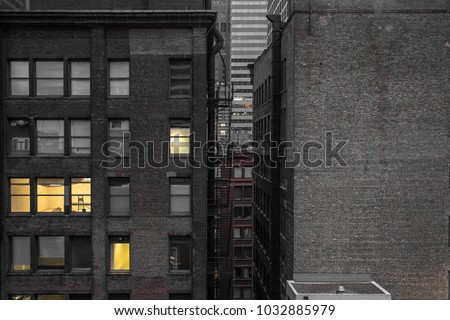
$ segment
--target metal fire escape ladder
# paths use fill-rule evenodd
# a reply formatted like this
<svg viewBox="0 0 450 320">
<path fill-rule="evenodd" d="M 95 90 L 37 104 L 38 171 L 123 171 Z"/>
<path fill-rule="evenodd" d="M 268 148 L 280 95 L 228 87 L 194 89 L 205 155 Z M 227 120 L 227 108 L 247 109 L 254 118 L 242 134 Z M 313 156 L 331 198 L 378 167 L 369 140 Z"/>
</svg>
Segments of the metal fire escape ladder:
<svg viewBox="0 0 450 320">
<path fill-rule="evenodd" d="M 232 169 L 232 150 L 230 150 L 231 114 L 231 89 L 230 91 L 225 84 L 216 86 L 216 98 L 214 102 L 213 108 L 209 111 L 215 113 L 211 116 L 215 120 L 214 133 L 215 140 L 214 147 L 209 150 L 209 158 L 215 160 L 213 167 L 209 170 L 214 170 L 214 192 L 210 193 L 210 197 L 208 200 L 208 236 L 208 299 L 229 299 L 231 295 L 231 286 L 233 273 L 231 252 L 232 226 L 232 211 L 230 205 L 230 184 Z"/>
</svg>

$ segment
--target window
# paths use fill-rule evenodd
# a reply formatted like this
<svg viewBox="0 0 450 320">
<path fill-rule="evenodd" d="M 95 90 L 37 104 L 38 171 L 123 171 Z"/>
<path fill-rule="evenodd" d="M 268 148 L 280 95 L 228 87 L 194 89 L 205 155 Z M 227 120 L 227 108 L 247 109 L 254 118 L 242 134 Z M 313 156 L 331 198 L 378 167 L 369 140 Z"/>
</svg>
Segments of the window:
<svg viewBox="0 0 450 320">
<path fill-rule="evenodd" d="M 37 212 L 64 212 L 64 179 L 60 178 L 38 178 L 37 181 Z"/>
<path fill-rule="evenodd" d="M 170 245 L 169 271 L 190 271 L 191 267 L 191 241 L 190 237 L 184 237 L 173 236 L 169 238 Z"/>
<path fill-rule="evenodd" d="M 252 197 L 252 187 L 250 186 L 235 186 L 234 189 L 234 195 L 235 199 L 251 199 Z"/>
<path fill-rule="evenodd" d="M 37 154 L 44 155 L 64 155 L 64 120 L 37 120 Z"/>
<path fill-rule="evenodd" d="M 71 120 L 71 155 L 89 155 L 91 152 L 91 138 L 90 140 L 91 133 L 91 126 L 89 120 Z"/>
<path fill-rule="evenodd" d="M 183 96 L 181 97 L 191 96 L 191 61 L 187 59 L 170 59 L 170 95 L 173 96 Z"/>
<path fill-rule="evenodd" d="M 242 178 L 242 168 L 240 167 L 235 167 L 233 168 L 234 174 L 234 178 Z"/>
<path fill-rule="evenodd" d="M 31 300 L 31 295 L 22 295 L 14 294 L 9 296 L 9 300 Z"/>
<path fill-rule="evenodd" d="M 91 178 L 72 178 L 71 181 L 71 212 L 91 212 Z"/>
<path fill-rule="evenodd" d="M 235 227 L 233 230 L 234 238 L 239 239 L 251 239 L 252 235 L 252 231 L 251 227 Z"/>
<path fill-rule="evenodd" d="M 252 295 L 252 292 L 251 287 L 234 287 L 234 299 L 251 299 Z"/>
<path fill-rule="evenodd" d="M 26 236 L 15 236 L 11 238 L 11 270 L 18 271 L 31 270 L 31 256 L 30 237 Z"/>
<path fill-rule="evenodd" d="M 10 178 L 10 213 L 30 213 L 30 179 L 24 178 Z"/>
<path fill-rule="evenodd" d="M 65 300 L 65 296 L 62 294 L 39 294 L 41 295 L 37 295 L 37 300 Z"/>
<path fill-rule="evenodd" d="M 240 247 L 234 247 L 234 258 L 240 259 L 244 258 L 245 259 L 251 259 L 252 257 L 252 247 L 242 247 L 238 246 Z"/>
<path fill-rule="evenodd" d="M 87 294 L 69 294 L 69 299 L 72 300 L 91 300 L 91 294 L 85 293 Z"/>
<path fill-rule="evenodd" d="M 244 177 L 247 178 L 252 178 L 252 168 L 250 167 L 245 167 L 244 170 Z"/>
<path fill-rule="evenodd" d="M 170 155 L 190 155 L 190 129 L 188 125 L 184 126 L 171 126 L 170 131 Z"/>
<path fill-rule="evenodd" d="M 130 241 L 129 237 L 110 237 L 110 270 L 114 272 L 130 272 Z"/>
<path fill-rule="evenodd" d="M 192 294 L 190 293 L 169 293 L 169 300 L 192 300 Z"/>
<path fill-rule="evenodd" d="M 252 268 L 250 267 L 238 267 L 234 268 L 234 277 L 240 279 L 250 279 L 252 276 Z"/>
<path fill-rule="evenodd" d="M 72 237 L 70 242 L 71 246 L 71 266 L 72 270 L 79 271 L 86 270 L 90 270 L 92 266 L 92 256 L 91 237 L 83 237 Z"/>
<path fill-rule="evenodd" d="M 113 155 L 120 156 L 125 156 L 125 157 L 129 156 L 129 135 L 124 134 L 130 132 L 129 120 L 109 120 L 109 141 L 116 141 L 115 145 L 109 146 L 110 155 L 115 154 Z M 117 142 L 120 144 L 118 146 Z"/>
<path fill-rule="evenodd" d="M 129 61 L 109 61 L 109 76 L 110 96 L 129 96 Z"/>
<path fill-rule="evenodd" d="M 108 300 L 130 300 L 130 294 L 128 293 L 112 293 L 108 294 Z"/>
<path fill-rule="evenodd" d="M 251 239 L 252 237 L 252 231 L 251 227 L 244 227 L 243 229 L 242 227 L 242 232 L 244 240 L 245 239 Z"/>
<path fill-rule="evenodd" d="M 239 219 L 250 219 L 252 215 L 252 207 L 250 206 L 237 206 L 239 207 L 234 207 L 234 218 Z"/>
<path fill-rule="evenodd" d="M 36 61 L 36 95 L 64 96 L 64 61 Z"/>
<path fill-rule="evenodd" d="M 171 178 L 170 181 L 170 215 L 190 215 L 191 211 L 191 193 L 190 178 Z"/>
<path fill-rule="evenodd" d="M 28 156 L 30 153 L 30 129 L 28 121 L 19 119 L 10 120 L 9 124 L 10 154 L 13 155 L 23 155 Z"/>
<path fill-rule="evenodd" d="M 241 232 L 241 228 L 237 227 L 236 227 L 234 228 L 233 229 L 233 235 L 235 239 L 240 239 L 242 237 Z"/>
<path fill-rule="evenodd" d="M 10 82 L 10 96 L 29 96 L 29 65 L 28 61 L 10 61 L 9 65 L 10 69 L 9 68 Z"/>
<path fill-rule="evenodd" d="M 130 178 L 110 178 L 109 181 L 109 211 L 110 215 L 117 216 L 128 216 L 130 212 Z"/>
<path fill-rule="evenodd" d="M 64 269 L 65 261 L 65 240 L 63 236 L 39 236 L 38 239 L 38 269 Z"/>
<path fill-rule="evenodd" d="M 86 61 L 71 61 L 70 66 L 71 74 L 70 72 L 71 78 L 71 82 L 70 86 L 71 86 L 70 92 L 72 96 L 90 96 L 90 62 Z"/>
</svg>

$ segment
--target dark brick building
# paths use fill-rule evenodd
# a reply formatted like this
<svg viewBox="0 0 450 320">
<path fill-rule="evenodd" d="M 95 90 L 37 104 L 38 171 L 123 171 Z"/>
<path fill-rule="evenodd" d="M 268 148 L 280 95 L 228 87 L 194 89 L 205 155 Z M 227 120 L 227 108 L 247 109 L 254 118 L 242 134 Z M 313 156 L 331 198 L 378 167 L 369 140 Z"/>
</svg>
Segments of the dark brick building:
<svg viewBox="0 0 450 320">
<path fill-rule="evenodd" d="M 144 164 L 143 142 L 155 141 L 154 160 L 200 157 L 203 151 L 193 148 L 188 135 L 201 142 L 206 140 L 208 54 L 212 43 L 212 29 L 216 16 L 204 1 L 82 1 L 30 1 L 31 11 L 0 11 L 1 55 L 1 162 L 1 199 L 0 278 L 2 299 L 180 299 L 185 298 L 204 299 L 206 295 L 206 168 L 193 169 L 176 166 L 172 160 L 165 168 L 155 168 Z M 108 139 L 122 143 L 110 144 L 110 155 L 125 161 L 101 166 L 103 160 L 114 161 L 103 146 Z M 166 147 L 160 147 L 162 141 L 167 141 Z"/>
<path fill-rule="evenodd" d="M 230 182 L 230 208 L 233 213 L 233 239 L 232 243 L 233 251 L 233 272 L 232 299 L 252 299 L 252 275 L 253 241 L 252 237 L 253 221 L 253 208 L 252 204 L 253 192 L 252 193 L 253 185 L 252 173 L 253 163 L 252 158 L 250 154 L 245 154 L 235 153 L 233 157 L 233 170 Z"/>
<path fill-rule="evenodd" d="M 255 257 L 254 288 L 256 299 L 285 298 L 285 283 L 296 274 L 369 274 L 396 299 L 447 299 L 449 292 L 449 178 L 448 173 L 449 97 L 449 47 L 450 26 L 448 1 L 313 1 L 289 1 L 287 20 L 281 23 L 274 16 L 272 44 L 256 62 L 254 68 L 255 107 L 254 114 L 255 141 L 264 141 L 266 133 L 271 132 L 273 141 L 293 141 L 294 148 L 287 148 L 287 158 L 273 157 L 282 167 L 269 169 L 265 165 L 255 168 Z M 349 140 L 339 153 L 348 165 L 344 167 L 326 155 L 341 140 Z M 291 169 L 286 162 L 293 159 L 293 151 L 297 152 L 298 163 Z M 326 132 L 332 132 L 334 141 L 326 143 Z"/>
</svg>

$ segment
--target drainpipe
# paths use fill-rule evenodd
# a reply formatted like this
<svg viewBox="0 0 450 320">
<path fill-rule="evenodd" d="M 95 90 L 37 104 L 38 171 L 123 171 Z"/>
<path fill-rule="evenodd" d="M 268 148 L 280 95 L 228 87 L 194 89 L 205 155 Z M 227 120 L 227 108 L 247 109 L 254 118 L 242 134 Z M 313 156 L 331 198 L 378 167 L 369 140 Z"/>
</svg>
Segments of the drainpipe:
<svg viewBox="0 0 450 320">
<path fill-rule="evenodd" d="M 215 42 L 214 46 L 210 50 L 208 60 L 208 76 L 207 81 L 208 103 L 208 141 L 214 141 L 215 137 L 214 130 L 215 132 L 215 127 L 214 114 L 213 109 L 216 102 L 214 99 L 216 98 L 215 95 L 215 55 L 223 48 L 224 39 L 220 32 L 217 28 L 217 26 L 213 26 L 213 35 Z"/>
<path fill-rule="evenodd" d="M 271 149 L 271 159 L 276 162 L 274 167 L 270 168 L 271 176 L 270 192 L 271 198 L 270 208 L 271 232 L 270 252 L 271 262 L 271 271 L 269 294 L 270 299 L 279 299 L 280 295 L 280 285 L 279 281 L 280 277 L 280 204 L 280 173 L 281 161 L 278 152 L 278 148 Z M 279 147 L 280 139 L 280 120 L 281 98 L 281 30 L 282 24 L 280 15 L 266 15 L 267 19 L 272 23 L 272 41 L 271 48 L 272 58 L 271 65 L 272 87 L 271 98 L 272 102 L 271 123 L 271 140 Z"/>
</svg>

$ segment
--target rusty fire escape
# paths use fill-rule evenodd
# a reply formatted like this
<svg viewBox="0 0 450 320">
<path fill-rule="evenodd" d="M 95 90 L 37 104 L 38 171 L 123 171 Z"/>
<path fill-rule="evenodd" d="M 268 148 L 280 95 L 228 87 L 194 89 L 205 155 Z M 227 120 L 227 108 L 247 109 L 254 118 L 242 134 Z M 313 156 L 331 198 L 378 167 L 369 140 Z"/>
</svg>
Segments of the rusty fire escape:
<svg viewBox="0 0 450 320">
<path fill-rule="evenodd" d="M 231 135 L 231 122 L 232 88 L 226 80 L 226 74 L 224 83 L 216 83 L 215 90 L 215 97 L 211 104 L 209 119 L 213 121 L 213 132 L 211 136 L 213 140 L 208 151 L 210 162 L 209 186 L 210 190 L 208 198 L 208 250 L 207 295 L 208 299 L 231 299 L 231 287 L 233 276 L 231 244 L 232 246 L 232 211 L 230 207 L 230 182 L 232 171 L 232 153 L 230 141 Z M 222 62 L 225 63 L 222 56 L 221 54 Z"/>
</svg>

